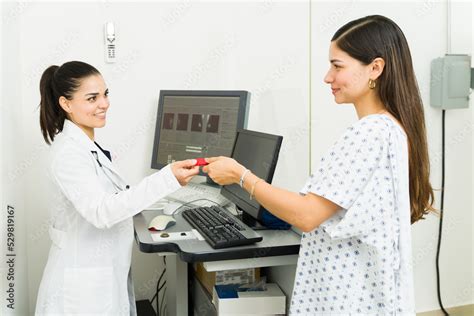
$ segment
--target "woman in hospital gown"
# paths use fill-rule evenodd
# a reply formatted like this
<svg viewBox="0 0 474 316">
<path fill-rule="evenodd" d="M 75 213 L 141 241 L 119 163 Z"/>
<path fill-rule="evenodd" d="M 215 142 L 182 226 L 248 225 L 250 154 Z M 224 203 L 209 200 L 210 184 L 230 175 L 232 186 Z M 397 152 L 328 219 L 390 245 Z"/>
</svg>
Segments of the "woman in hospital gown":
<svg viewBox="0 0 474 316">
<path fill-rule="evenodd" d="M 407 42 L 400 28 L 391 20 L 382 16 L 368 16 L 348 23 L 339 29 L 332 38 L 329 51 L 330 68 L 324 79 L 331 87 L 336 103 L 352 103 L 360 119 L 350 126 L 322 158 L 316 172 L 312 175 L 298 194 L 274 187 L 259 178 L 231 158 L 221 157 L 208 158 L 209 165 L 203 169 L 219 184 L 241 183 L 244 189 L 261 204 L 275 215 L 303 231 L 290 310 L 292 315 L 349 314 L 353 315 L 390 314 L 410 315 L 415 313 L 411 259 L 411 238 L 410 225 L 432 211 L 433 193 L 429 180 L 429 163 L 423 109 Z"/>
</svg>

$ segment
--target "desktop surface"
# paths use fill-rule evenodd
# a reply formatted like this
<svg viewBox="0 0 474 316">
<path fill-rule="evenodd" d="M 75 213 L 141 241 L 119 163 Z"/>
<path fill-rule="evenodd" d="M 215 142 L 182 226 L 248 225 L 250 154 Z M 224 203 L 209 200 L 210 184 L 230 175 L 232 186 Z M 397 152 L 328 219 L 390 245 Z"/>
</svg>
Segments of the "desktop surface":
<svg viewBox="0 0 474 316">
<path fill-rule="evenodd" d="M 262 241 L 251 245 L 234 247 L 221 249 L 214 249 L 204 240 L 199 240 L 194 238 L 188 239 L 169 241 L 154 241 L 151 234 L 148 230 L 148 223 L 156 216 L 163 213 L 160 211 L 146 211 L 146 210 L 134 216 L 135 237 L 140 250 L 147 253 L 166 252 L 171 252 L 176 253 L 184 262 L 202 262 L 237 259 L 277 256 L 285 255 L 298 254 L 300 246 L 300 235 L 291 230 L 259 230 L 258 233 L 263 237 Z M 190 233 L 193 228 L 179 213 L 174 215 L 176 224 L 165 231 L 168 233 Z"/>
</svg>

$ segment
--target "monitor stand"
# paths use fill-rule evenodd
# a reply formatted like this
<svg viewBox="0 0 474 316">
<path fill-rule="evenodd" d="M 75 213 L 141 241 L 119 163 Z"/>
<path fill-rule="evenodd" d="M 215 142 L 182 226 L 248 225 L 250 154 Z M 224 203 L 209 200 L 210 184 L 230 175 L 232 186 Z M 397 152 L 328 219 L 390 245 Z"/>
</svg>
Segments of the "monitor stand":
<svg viewBox="0 0 474 316">
<path fill-rule="evenodd" d="M 242 213 L 241 218 L 242 222 L 254 230 L 264 230 L 268 228 L 264 226 L 260 223 L 253 217 L 244 211 L 243 211 L 239 209 Z"/>
</svg>

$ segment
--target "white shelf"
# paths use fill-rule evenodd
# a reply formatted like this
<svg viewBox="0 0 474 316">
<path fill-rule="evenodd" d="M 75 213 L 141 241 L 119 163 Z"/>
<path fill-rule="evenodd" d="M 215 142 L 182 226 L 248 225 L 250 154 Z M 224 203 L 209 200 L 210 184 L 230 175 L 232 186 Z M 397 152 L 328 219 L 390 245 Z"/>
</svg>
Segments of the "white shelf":
<svg viewBox="0 0 474 316">
<path fill-rule="evenodd" d="M 265 267 L 284 266 L 291 265 L 296 265 L 298 257 L 298 255 L 287 255 L 283 256 L 264 257 L 243 259 L 229 260 L 206 262 L 203 263 L 204 268 L 209 272 L 229 270 L 250 268 Z"/>
</svg>

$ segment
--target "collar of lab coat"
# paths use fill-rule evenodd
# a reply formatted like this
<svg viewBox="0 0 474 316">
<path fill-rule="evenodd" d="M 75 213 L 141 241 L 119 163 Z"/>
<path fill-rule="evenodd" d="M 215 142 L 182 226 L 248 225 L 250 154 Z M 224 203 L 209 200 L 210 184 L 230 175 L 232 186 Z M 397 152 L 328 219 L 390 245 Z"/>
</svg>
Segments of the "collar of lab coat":
<svg viewBox="0 0 474 316">
<path fill-rule="evenodd" d="M 92 156 L 92 151 L 97 152 L 97 157 L 101 164 L 109 169 L 115 173 L 120 178 L 120 174 L 116 171 L 112 165 L 111 161 L 105 155 L 97 146 L 86 134 L 82 129 L 68 119 L 65 119 L 63 128 L 62 132 L 64 135 L 73 139 L 86 149 Z"/>
</svg>

